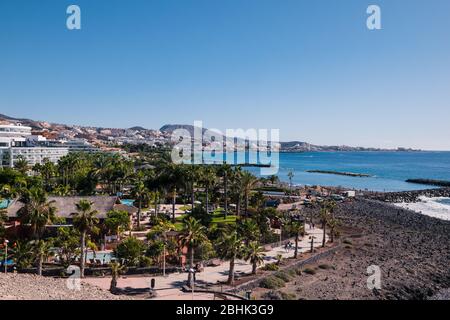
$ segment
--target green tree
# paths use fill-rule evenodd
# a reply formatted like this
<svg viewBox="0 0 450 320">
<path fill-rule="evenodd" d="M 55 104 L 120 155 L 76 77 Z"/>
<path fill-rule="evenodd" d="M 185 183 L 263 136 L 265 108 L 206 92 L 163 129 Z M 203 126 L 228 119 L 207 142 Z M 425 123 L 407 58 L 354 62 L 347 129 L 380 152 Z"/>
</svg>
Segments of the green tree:
<svg viewBox="0 0 450 320">
<path fill-rule="evenodd" d="M 13 260 L 18 269 L 21 270 L 31 267 L 33 263 L 33 259 L 34 251 L 32 245 L 32 243 L 24 240 L 20 240 L 13 244 L 13 245 L 11 249 Z"/>
<path fill-rule="evenodd" d="M 248 171 L 243 171 L 241 179 L 243 195 L 245 203 L 245 215 L 248 215 L 249 197 L 252 190 L 255 186 L 258 181 L 258 179 Z"/>
<path fill-rule="evenodd" d="M 120 237 L 121 233 L 129 229 L 130 227 L 130 218 L 128 214 L 128 212 L 119 210 L 112 210 L 108 212 L 107 211 L 107 216 L 104 222 L 105 225 L 109 231 L 115 234 Z"/>
<path fill-rule="evenodd" d="M 120 276 L 120 275 L 126 268 L 126 267 L 117 262 L 113 262 L 110 264 L 111 274 L 112 276 L 110 286 L 110 291 L 111 293 L 115 293 L 117 290 L 117 281 Z"/>
<path fill-rule="evenodd" d="M 51 251 L 52 245 L 52 241 L 50 240 L 45 241 L 43 240 L 34 240 L 30 243 L 32 243 L 33 252 L 35 257 L 37 268 L 37 274 L 42 277 L 43 263 L 49 256 L 50 256 L 54 254 L 52 250 Z"/>
<path fill-rule="evenodd" d="M 295 234 L 295 241 L 294 258 L 296 259 L 298 256 L 298 249 L 299 237 L 304 234 L 305 231 L 303 223 L 298 221 L 292 221 L 291 223 L 287 225 L 289 229 L 290 232 Z"/>
<path fill-rule="evenodd" d="M 82 278 L 84 277 L 85 261 L 85 257 L 86 237 L 88 233 L 96 233 L 98 230 L 96 226 L 99 220 L 96 216 L 99 212 L 96 210 L 92 210 L 93 203 L 89 201 L 85 200 L 80 200 L 76 205 L 77 212 L 72 213 L 71 215 L 73 218 L 73 224 L 76 229 L 80 232 L 80 247 L 81 251 L 80 258 L 80 274 Z"/>
<path fill-rule="evenodd" d="M 217 245 L 217 250 L 219 257 L 225 260 L 229 260 L 229 273 L 227 282 L 230 286 L 234 284 L 235 272 L 235 260 L 243 257 L 245 248 L 242 237 L 238 233 L 236 230 L 226 230 L 218 240 Z"/>
<path fill-rule="evenodd" d="M 252 264 L 252 274 L 256 274 L 257 268 L 257 266 L 263 264 L 264 260 L 264 258 L 266 255 L 264 252 L 264 248 L 260 246 L 259 242 L 255 241 L 253 241 L 248 244 L 248 247 L 245 248 L 244 253 L 244 259 Z"/>
<path fill-rule="evenodd" d="M 188 218 L 184 220 L 184 224 L 181 237 L 180 239 L 181 245 L 187 247 L 189 251 L 189 266 L 191 270 L 194 266 L 194 250 L 200 243 L 208 241 L 206 234 L 206 229 L 199 221 L 192 217 L 188 217 Z M 192 285 L 192 275 L 189 271 L 188 280 L 188 285 Z"/>
<path fill-rule="evenodd" d="M 54 244 L 58 249 L 58 255 L 60 259 L 61 264 L 67 268 L 68 267 L 75 262 L 76 257 L 81 255 L 80 246 L 80 235 L 79 231 L 73 228 L 69 227 L 60 227 L 57 231 L 57 236 L 54 240 Z"/>
<path fill-rule="evenodd" d="M 29 225 L 31 229 L 33 237 L 36 239 L 40 239 L 44 231 L 47 224 L 51 224 L 56 218 L 56 208 L 54 205 L 54 201 L 47 201 L 47 196 L 44 190 L 40 188 L 34 187 L 21 197 L 24 205 L 18 212 L 18 216 L 22 224 Z"/>
<path fill-rule="evenodd" d="M 153 227 L 148 236 L 152 236 L 155 235 L 161 238 L 163 243 L 163 250 L 162 254 L 163 262 L 163 276 L 167 275 L 166 274 L 166 248 L 168 244 L 168 238 L 167 234 L 172 231 L 177 229 L 173 223 L 166 221 L 160 221 L 157 225 Z"/>
<path fill-rule="evenodd" d="M 148 200 L 149 198 L 149 191 L 145 186 L 144 182 L 140 179 L 139 178 L 136 184 L 132 190 L 132 194 L 134 198 L 135 196 L 137 203 L 138 201 L 137 223 L 137 227 L 140 228 L 141 215 L 142 207 L 142 203 Z"/>
<path fill-rule="evenodd" d="M 115 256 L 120 259 L 124 260 L 125 265 L 130 266 L 135 266 L 139 265 L 140 259 L 144 255 L 145 251 L 145 246 L 144 242 L 140 240 L 135 237 L 128 237 L 119 244 L 114 251 Z"/>
<path fill-rule="evenodd" d="M 230 177 L 232 174 L 232 169 L 230 165 L 228 164 L 224 164 L 220 167 L 219 172 L 222 177 L 224 192 L 223 201 L 224 199 L 224 217 L 226 220 L 228 213 L 228 202 L 229 182 Z"/>
<path fill-rule="evenodd" d="M 14 168 L 24 175 L 28 172 L 30 168 L 29 167 L 28 161 L 22 156 L 18 156 L 14 163 Z"/>
</svg>

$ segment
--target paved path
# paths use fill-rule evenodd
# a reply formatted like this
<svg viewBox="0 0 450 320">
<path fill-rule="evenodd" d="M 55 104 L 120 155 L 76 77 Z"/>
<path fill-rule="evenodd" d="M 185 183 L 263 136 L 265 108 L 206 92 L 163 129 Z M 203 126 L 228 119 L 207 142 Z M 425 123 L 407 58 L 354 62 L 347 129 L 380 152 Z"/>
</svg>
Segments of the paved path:
<svg viewBox="0 0 450 320">
<path fill-rule="evenodd" d="M 158 291 L 158 299 L 191 299 L 191 294 L 181 292 L 180 289 L 186 282 L 188 273 L 172 273 L 165 277 L 161 276 L 156 276 L 152 277 L 146 276 L 133 276 L 121 277 L 118 281 L 118 288 L 124 288 L 143 289 L 149 287 L 151 277 L 155 279 L 155 287 Z M 220 266 L 212 267 L 205 267 L 204 271 L 196 274 L 196 283 L 203 284 L 215 284 L 219 281 L 226 281 L 228 277 L 229 266 L 229 262 L 223 262 Z M 321 246 L 323 234 L 323 230 L 318 228 L 309 229 L 307 225 L 306 230 L 307 234 L 299 243 L 299 252 L 305 252 L 309 251 L 311 246 L 309 236 L 314 236 L 314 247 Z M 267 251 L 264 264 L 275 262 L 277 254 L 281 254 L 283 258 L 292 257 L 294 253 L 294 249 L 290 249 L 287 253 L 283 246 L 273 248 L 269 251 Z M 105 277 L 103 278 L 85 278 L 83 281 L 100 287 L 105 289 L 109 289 L 111 277 Z M 241 275 L 250 273 L 252 269 L 251 264 L 242 260 L 237 260 L 235 266 L 236 275 Z M 196 299 L 212 299 L 208 294 L 194 297 Z"/>
</svg>

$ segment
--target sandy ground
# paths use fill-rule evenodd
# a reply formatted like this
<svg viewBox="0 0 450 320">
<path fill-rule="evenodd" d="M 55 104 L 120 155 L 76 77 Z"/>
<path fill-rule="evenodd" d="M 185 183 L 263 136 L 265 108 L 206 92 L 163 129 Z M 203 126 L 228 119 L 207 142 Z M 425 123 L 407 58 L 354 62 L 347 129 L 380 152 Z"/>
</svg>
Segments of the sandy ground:
<svg viewBox="0 0 450 320">
<path fill-rule="evenodd" d="M 46 277 L 42 277 L 30 274 L 8 274 L 0 273 L 0 300 L 107 300 L 130 299 L 130 297 L 124 296 L 117 296 L 112 294 L 108 291 L 86 283 L 81 283 L 80 286 L 73 285 L 73 283 L 68 284 L 67 279 Z"/>
</svg>

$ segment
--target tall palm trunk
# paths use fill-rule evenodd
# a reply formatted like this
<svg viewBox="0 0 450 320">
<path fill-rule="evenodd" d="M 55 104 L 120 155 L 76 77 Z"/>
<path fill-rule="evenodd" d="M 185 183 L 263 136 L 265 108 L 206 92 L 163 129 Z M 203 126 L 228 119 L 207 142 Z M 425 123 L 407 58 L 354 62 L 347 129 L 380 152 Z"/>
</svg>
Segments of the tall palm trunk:
<svg viewBox="0 0 450 320">
<path fill-rule="evenodd" d="M 193 247 L 189 247 L 190 253 L 189 265 L 188 282 L 188 284 L 189 288 L 192 284 L 193 276 L 191 270 L 193 269 L 194 263 L 194 251 Z"/>
<path fill-rule="evenodd" d="M 230 259 L 229 268 L 229 272 L 227 284 L 232 285 L 234 284 L 234 278 L 235 260 L 235 256 L 234 256 Z"/>
<path fill-rule="evenodd" d="M 210 188 L 206 187 L 206 212 L 208 215 L 209 211 L 209 189 Z"/>
<path fill-rule="evenodd" d="M 117 276 L 115 272 L 113 272 L 112 275 L 112 277 L 110 285 L 110 292 L 114 293 L 116 291 L 117 285 Z"/>
<path fill-rule="evenodd" d="M 225 219 L 227 218 L 228 210 L 228 178 L 226 173 L 224 176 L 224 211 L 225 209 L 224 213 Z"/>
<path fill-rule="evenodd" d="M 42 276 L 42 271 L 43 259 L 44 259 L 42 254 L 40 252 L 38 256 L 37 270 L 37 274 L 40 276 Z"/>
<path fill-rule="evenodd" d="M 195 200 L 195 190 L 194 183 L 192 180 L 191 187 L 191 203 L 192 211 L 194 210 Z"/>
<path fill-rule="evenodd" d="M 83 231 L 81 234 L 80 249 L 81 247 L 80 262 L 80 274 L 81 278 L 84 278 L 85 262 L 85 247 L 86 231 Z"/>
<path fill-rule="evenodd" d="M 241 203 L 241 199 L 240 194 L 237 199 L 236 210 L 236 215 L 239 216 L 240 216 L 240 209 Z"/>
<path fill-rule="evenodd" d="M 156 219 L 158 217 L 158 213 L 159 199 L 158 195 L 155 195 L 155 204 L 154 202 L 155 208 L 155 215 Z"/>
<path fill-rule="evenodd" d="M 175 213 L 176 197 L 176 187 L 173 192 L 172 199 L 172 221 L 175 222 Z"/>
<path fill-rule="evenodd" d="M 299 235 L 297 232 L 295 239 L 295 243 L 294 258 L 296 259 L 298 256 L 298 245 L 299 239 Z"/>
<path fill-rule="evenodd" d="M 137 220 L 137 228 L 140 228 L 141 215 L 142 205 L 142 199 L 143 198 L 139 197 L 138 205 Z"/>
<path fill-rule="evenodd" d="M 245 194 L 245 215 L 248 216 L 248 208 L 249 196 L 247 192 Z"/>
<path fill-rule="evenodd" d="M 252 262 L 252 274 L 255 275 L 257 270 L 257 262 L 255 258 L 255 261 Z"/>
<path fill-rule="evenodd" d="M 164 241 L 163 250 L 163 275 L 165 278 L 166 272 L 166 245 Z"/>
</svg>

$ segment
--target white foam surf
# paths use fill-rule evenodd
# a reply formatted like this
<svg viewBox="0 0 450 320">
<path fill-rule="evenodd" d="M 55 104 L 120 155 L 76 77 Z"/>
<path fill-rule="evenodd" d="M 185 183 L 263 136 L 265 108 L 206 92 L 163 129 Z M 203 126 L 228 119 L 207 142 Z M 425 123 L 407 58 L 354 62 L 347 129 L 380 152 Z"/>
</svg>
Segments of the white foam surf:
<svg viewBox="0 0 450 320">
<path fill-rule="evenodd" d="M 394 205 L 404 208 L 432 217 L 450 221 L 450 198 L 439 197 L 435 197 L 431 198 L 422 196 L 423 197 L 419 197 L 420 201 L 415 203 L 397 203 Z"/>
</svg>

